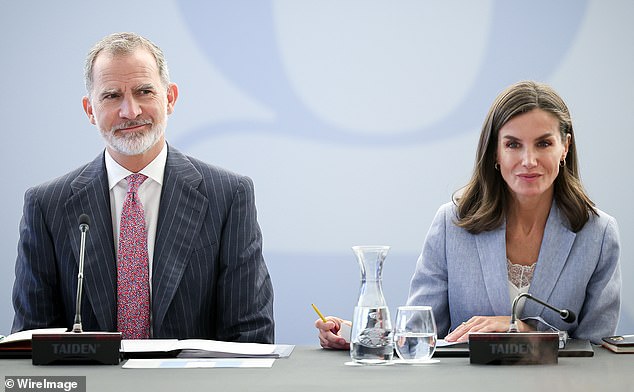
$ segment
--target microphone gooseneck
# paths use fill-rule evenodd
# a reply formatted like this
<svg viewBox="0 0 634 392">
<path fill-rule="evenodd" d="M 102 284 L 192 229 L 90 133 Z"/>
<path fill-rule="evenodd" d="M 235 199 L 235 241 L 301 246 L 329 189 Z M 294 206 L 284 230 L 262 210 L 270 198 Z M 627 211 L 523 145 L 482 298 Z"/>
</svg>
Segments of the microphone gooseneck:
<svg viewBox="0 0 634 392">
<path fill-rule="evenodd" d="M 90 222 L 88 215 L 80 214 L 78 221 L 81 235 L 80 241 L 76 304 L 75 316 L 72 330 L 68 332 L 45 334 L 33 334 L 32 341 L 32 361 L 33 365 L 81 364 L 99 364 L 118 365 L 121 360 L 121 332 L 84 332 L 81 319 L 83 278 L 86 247 L 86 234 L 89 230 Z"/>
<path fill-rule="evenodd" d="M 87 214 L 81 214 L 78 219 L 79 225 L 79 229 L 81 233 L 79 257 L 78 280 L 76 298 L 76 310 L 72 332 L 80 333 L 83 332 L 81 317 L 81 309 L 84 265 L 86 233 L 89 231 L 90 219 Z"/>
<path fill-rule="evenodd" d="M 528 293 L 521 293 L 513 299 L 511 319 L 510 327 L 508 332 L 519 332 L 517 324 L 517 319 L 516 308 L 517 304 L 522 297 L 525 297 L 534 301 L 558 313 L 564 322 L 569 323 L 573 323 L 576 319 L 576 315 L 571 311 L 567 309 L 559 309 L 535 297 Z"/>
</svg>

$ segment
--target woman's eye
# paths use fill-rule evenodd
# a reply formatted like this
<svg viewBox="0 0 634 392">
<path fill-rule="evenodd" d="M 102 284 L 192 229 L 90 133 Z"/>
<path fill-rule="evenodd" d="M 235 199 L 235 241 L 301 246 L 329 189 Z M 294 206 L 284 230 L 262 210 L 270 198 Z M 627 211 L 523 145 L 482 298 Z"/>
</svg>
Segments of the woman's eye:
<svg viewBox="0 0 634 392">
<path fill-rule="evenodd" d="M 519 143 L 515 142 L 511 142 L 507 143 L 506 147 L 509 148 L 515 148 L 519 147 Z"/>
</svg>

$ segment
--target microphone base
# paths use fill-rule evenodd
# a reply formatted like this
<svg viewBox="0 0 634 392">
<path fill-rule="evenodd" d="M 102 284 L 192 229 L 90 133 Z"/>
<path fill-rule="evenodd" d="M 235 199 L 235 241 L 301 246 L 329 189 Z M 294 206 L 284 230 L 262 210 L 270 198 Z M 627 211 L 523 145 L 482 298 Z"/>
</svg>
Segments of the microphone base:
<svg viewBox="0 0 634 392">
<path fill-rule="evenodd" d="M 121 332 L 85 332 L 79 333 L 68 332 L 59 334 L 34 334 L 32 337 L 32 365 L 88 364 L 118 365 L 120 362 Z"/>
<path fill-rule="evenodd" d="M 469 342 L 470 364 L 479 364 L 510 365 L 517 364 L 521 365 L 532 364 L 558 364 L 559 333 L 553 332 L 503 333 L 477 333 L 469 333 Z"/>
</svg>

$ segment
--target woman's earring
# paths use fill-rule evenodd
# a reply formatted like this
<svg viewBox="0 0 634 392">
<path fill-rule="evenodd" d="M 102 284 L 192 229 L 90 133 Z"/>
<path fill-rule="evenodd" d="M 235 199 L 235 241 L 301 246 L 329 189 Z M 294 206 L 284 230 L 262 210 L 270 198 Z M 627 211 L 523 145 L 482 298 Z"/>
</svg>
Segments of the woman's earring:
<svg viewBox="0 0 634 392">
<path fill-rule="evenodd" d="M 495 170 L 499 171 L 500 170 L 500 166 L 499 163 L 496 162 L 494 165 Z"/>
<path fill-rule="evenodd" d="M 564 167 L 566 166 L 566 162 L 565 158 L 561 160 L 560 163 L 560 167 Z"/>
</svg>

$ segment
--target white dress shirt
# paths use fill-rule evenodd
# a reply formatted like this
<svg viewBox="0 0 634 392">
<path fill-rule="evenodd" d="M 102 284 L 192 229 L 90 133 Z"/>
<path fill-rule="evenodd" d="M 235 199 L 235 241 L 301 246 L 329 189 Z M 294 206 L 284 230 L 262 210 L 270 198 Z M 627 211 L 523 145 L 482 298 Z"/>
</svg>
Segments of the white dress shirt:
<svg viewBox="0 0 634 392">
<path fill-rule="evenodd" d="M 152 264 L 158 219 L 160 198 L 167 156 L 167 145 L 165 144 L 157 157 L 138 173 L 143 174 L 148 177 L 141 185 L 138 191 L 138 195 L 141 201 L 145 219 L 148 238 L 147 238 L 149 266 L 150 291 L 151 293 Z M 133 173 L 118 164 L 112 157 L 106 149 L 105 158 L 105 163 L 108 176 L 112 223 L 116 254 L 118 254 L 119 233 L 120 229 L 120 222 L 123 205 L 128 189 L 127 176 Z"/>
</svg>

